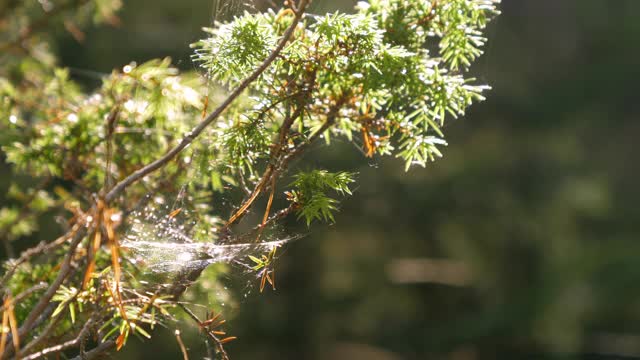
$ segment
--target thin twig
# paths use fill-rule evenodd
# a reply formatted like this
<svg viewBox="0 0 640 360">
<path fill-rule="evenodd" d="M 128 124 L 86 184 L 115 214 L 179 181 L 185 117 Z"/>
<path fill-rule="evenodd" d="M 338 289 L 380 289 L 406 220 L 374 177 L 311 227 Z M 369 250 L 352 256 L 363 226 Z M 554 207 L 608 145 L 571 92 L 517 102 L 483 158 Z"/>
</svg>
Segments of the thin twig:
<svg viewBox="0 0 640 360">
<path fill-rule="evenodd" d="M 113 348 L 116 344 L 114 340 L 109 340 L 99 344 L 98 346 L 91 350 L 85 353 L 78 355 L 70 360 L 91 360 L 99 356 L 103 353 Z"/>
<path fill-rule="evenodd" d="M 327 130 L 332 126 L 333 126 L 341 108 L 344 103 L 344 97 L 331 108 L 323 125 L 314 133 L 303 143 L 299 145 L 284 158 L 282 162 L 282 166 L 286 167 L 291 160 L 298 156 L 303 152 L 321 136 Z"/>
<path fill-rule="evenodd" d="M 245 196 L 250 196 L 252 192 L 251 191 L 248 187 L 244 178 L 244 175 L 241 170 L 238 176 L 240 184 L 240 187 L 245 194 Z"/>
<path fill-rule="evenodd" d="M 298 208 L 298 204 L 293 203 L 288 206 L 288 207 L 281 210 L 277 212 L 267 219 L 263 224 L 259 224 L 255 226 L 252 230 L 252 232 L 258 231 L 261 229 L 266 227 L 272 223 L 276 222 L 284 218 Z"/>
<path fill-rule="evenodd" d="M 51 243 L 41 242 L 37 245 L 29 249 L 25 250 L 17 260 L 11 262 L 11 268 L 5 273 L 0 281 L 0 285 L 4 285 L 13 275 L 14 273 L 20 265 L 28 261 L 32 257 L 41 254 L 47 253 L 59 246 L 63 244 L 72 236 L 76 233 L 80 225 L 76 225 L 69 230 L 66 234 L 60 237 Z"/>
<path fill-rule="evenodd" d="M 279 170 L 276 163 L 282 149 L 285 145 L 286 139 L 286 135 L 297 118 L 301 116 L 304 110 L 304 106 L 299 106 L 292 115 L 288 116 L 284 121 L 280 129 L 279 139 L 272 149 L 270 156 L 271 161 L 267 167 L 260 180 L 254 188 L 253 192 L 233 214 L 222 228 L 220 232 L 224 233 L 232 225 L 242 218 L 260 194 L 265 189 L 272 178 L 276 178 L 279 173 Z"/>
<path fill-rule="evenodd" d="M 245 89 L 259 77 L 272 63 L 276 59 L 291 37 L 303 15 L 309 0 L 300 0 L 300 2 L 291 25 L 286 31 L 276 47 L 265 61 L 234 90 L 217 109 L 211 113 L 183 138 L 177 146 L 168 151 L 165 155 L 134 172 L 114 186 L 105 197 L 107 203 L 111 202 L 123 192 L 128 187 L 142 178 L 164 166 L 199 136 L 205 128 L 221 115 L 227 108 L 232 103 L 243 93 Z"/>
<path fill-rule="evenodd" d="M 275 176 L 272 180 L 271 186 L 271 190 L 261 224 L 260 223 L 258 234 L 255 240 L 255 242 L 259 242 L 260 238 L 268 220 L 272 205 L 276 187 L 276 180 Z"/>
<path fill-rule="evenodd" d="M 288 163 L 301 153 L 323 133 L 334 124 L 340 109 L 344 104 L 346 96 L 342 96 L 332 107 L 327 115 L 327 119 L 320 129 L 310 136 L 307 141 L 299 145 L 290 153 L 284 156 L 280 162 L 275 158 L 280 155 L 278 148 L 282 149 L 286 140 L 286 135 L 296 118 L 301 115 L 304 108 L 300 106 L 293 115 L 285 120 L 281 128 L 280 136 L 280 140 L 271 156 L 272 161 L 268 166 L 259 182 L 254 189 L 252 194 L 230 218 L 221 230 L 223 233 L 243 216 L 257 198 L 260 193 L 265 191 L 272 179 L 276 179 L 282 172 L 286 170 Z"/>
<path fill-rule="evenodd" d="M 252 240 L 255 241 L 255 234 L 263 230 L 270 225 L 283 219 L 299 208 L 300 205 L 297 203 L 291 203 L 288 207 L 280 210 L 269 217 L 264 224 L 260 223 L 258 224 L 248 231 L 244 233 L 236 235 L 227 239 L 226 238 L 227 243 L 232 244 L 236 244 L 245 243 Z"/>
<path fill-rule="evenodd" d="M 230 360 L 228 355 L 224 347 L 221 339 L 220 339 L 214 334 L 206 329 L 203 328 L 208 337 L 216 344 L 217 349 L 221 356 L 223 360 Z M 203 322 L 188 308 L 184 304 L 180 303 L 179 306 L 201 327 Z"/>
<path fill-rule="evenodd" d="M 113 155 L 113 137 L 116 125 L 120 111 L 120 104 L 118 103 L 111 111 L 108 116 L 105 123 L 106 137 L 105 139 L 106 143 L 106 166 L 104 184 L 104 188 L 105 192 L 109 190 L 111 185 L 111 167 Z"/>
<path fill-rule="evenodd" d="M 38 284 L 37 284 L 19 294 L 13 298 L 13 303 L 18 303 L 23 299 L 29 296 L 35 292 L 45 289 L 48 285 L 48 284 L 43 282 Z M 5 306 L 4 305 L 0 307 L 0 312 L 4 311 L 5 310 Z"/>
<path fill-rule="evenodd" d="M 58 322 L 62 317 L 63 313 L 61 312 L 52 318 L 46 328 L 39 333 L 37 337 L 34 338 L 26 345 L 20 350 L 20 353 L 25 353 L 38 346 L 43 341 L 47 340 L 50 333 L 55 330 Z M 74 296 L 67 300 L 58 306 L 65 307 L 75 300 L 77 296 L 77 292 Z M 88 321 L 85 326 L 89 325 L 92 321 Z M 15 356 L 18 357 L 19 353 Z"/>
<path fill-rule="evenodd" d="M 160 180 L 155 188 L 151 189 L 147 189 L 147 193 L 140 198 L 131 208 L 124 211 L 122 218 L 123 222 L 132 214 L 145 208 L 152 199 L 153 199 L 154 195 L 161 191 L 164 188 L 174 183 L 176 178 L 183 172 L 177 171 L 167 177 L 164 177 Z M 179 168 L 182 169 L 182 167 Z"/>
<path fill-rule="evenodd" d="M 93 318 L 90 318 L 85 324 L 78 334 L 75 338 L 66 342 L 44 349 L 21 358 L 23 360 L 30 360 L 37 359 L 46 355 L 50 353 L 57 352 L 73 347 L 77 346 L 80 342 L 88 333 L 93 325 Z M 38 344 L 31 345 L 31 343 L 22 350 L 24 352 Z M 46 338 L 46 332 L 37 338 L 32 341 L 33 344 L 37 339 L 42 338 Z"/>
<path fill-rule="evenodd" d="M 183 355 L 183 360 L 189 360 L 188 353 L 184 343 L 181 337 L 180 330 L 176 329 L 175 331 L 175 335 L 180 348 Z"/>
</svg>

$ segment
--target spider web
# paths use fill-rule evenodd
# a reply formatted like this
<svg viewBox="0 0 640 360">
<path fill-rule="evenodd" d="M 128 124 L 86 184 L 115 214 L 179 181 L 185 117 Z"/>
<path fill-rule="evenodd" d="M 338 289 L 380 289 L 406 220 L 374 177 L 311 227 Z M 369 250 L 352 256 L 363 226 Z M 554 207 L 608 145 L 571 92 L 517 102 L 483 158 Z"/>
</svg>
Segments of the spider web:
<svg viewBox="0 0 640 360">
<path fill-rule="evenodd" d="M 246 10 L 251 12 L 255 10 L 255 4 L 256 0 L 212 0 L 211 20 L 210 22 L 213 27 L 217 23 L 230 20 L 234 16 L 239 14 Z"/>
<path fill-rule="evenodd" d="M 152 279 L 156 274 L 158 279 L 176 279 L 178 274 L 202 270 L 213 264 L 222 263 L 237 265 L 246 273 L 254 272 L 252 268 L 255 264 L 250 261 L 249 255 L 259 256 L 294 239 L 293 237 L 281 237 L 265 234 L 261 243 L 247 239 L 245 243 L 225 243 L 214 233 L 210 234 L 203 243 L 203 234 L 197 234 L 198 216 L 188 193 L 189 182 L 182 184 L 177 194 L 161 194 L 153 195 L 144 207 L 135 211 L 128 215 L 130 225 L 120 243 L 127 260 L 135 265 L 138 271 Z M 211 26 L 215 26 L 221 22 L 226 21 L 245 11 L 255 11 L 254 1 L 238 0 L 212 0 Z M 205 155 L 194 154 L 192 163 L 198 163 L 197 157 Z M 179 216 L 174 215 L 179 211 Z"/>
<path fill-rule="evenodd" d="M 194 224 L 188 220 L 179 220 L 171 215 L 167 206 L 156 209 L 149 207 L 141 211 L 131 214 L 131 226 L 119 246 L 129 254 L 128 259 L 146 273 L 165 274 L 184 272 L 203 269 L 214 263 L 227 263 L 241 265 L 245 268 L 251 268 L 247 261 L 248 256 L 267 252 L 294 239 L 290 237 L 259 242 L 234 243 L 230 244 L 215 242 L 215 238 L 210 242 L 200 242 L 195 240 L 189 232 Z M 184 217 L 189 218 L 188 214 Z"/>
</svg>

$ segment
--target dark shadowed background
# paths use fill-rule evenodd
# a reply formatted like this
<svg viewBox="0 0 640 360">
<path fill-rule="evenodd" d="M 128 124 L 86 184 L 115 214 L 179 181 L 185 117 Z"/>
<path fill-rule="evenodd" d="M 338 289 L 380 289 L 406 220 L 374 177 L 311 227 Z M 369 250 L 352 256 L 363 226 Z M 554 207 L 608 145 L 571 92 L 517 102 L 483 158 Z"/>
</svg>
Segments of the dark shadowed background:
<svg viewBox="0 0 640 360">
<path fill-rule="evenodd" d="M 503 0 L 501 16 L 489 27 L 487 51 L 472 70 L 479 80 L 492 86 L 487 101 L 471 108 L 466 118 L 450 122 L 445 129 L 449 145 L 440 161 L 405 173 L 402 161 L 391 158 L 367 159 L 352 145 L 342 144 L 331 150 L 310 152 L 306 161 L 332 169 L 359 171 L 359 183 L 355 196 L 345 201 L 334 226 L 313 226 L 308 236 L 287 246 L 278 265 L 278 291 L 246 292 L 245 279 L 229 286 L 237 296 L 236 305 L 227 305 L 228 331 L 240 339 L 227 346 L 232 359 L 330 359 L 369 360 L 416 359 L 613 359 L 617 356 L 640 356 L 640 170 L 637 147 L 640 136 L 640 69 L 640 0 Z M 189 44 L 202 36 L 199 28 L 211 24 L 213 0 L 158 0 L 125 2 L 120 28 L 90 28 L 82 45 L 62 31 L 56 46 L 62 62 L 88 89 L 99 84 L 99 75 L 134 60 L 140 63 L 151 58 L 169 56 L 183 69 L 192 69 Z M 148 344 L 134 339 L 124 352 L 112 356 L 125 359 L 181 359 L 171 327 Z M 315 0 L 313 13 L 351 9 L 355 2 L 344 0 Z M 192 349 L 192 359 L 202 353 L 202 341 L 194 332 L 185 340 Z M 242 6 L 231 6 L 227 14 L 242 10 Z"/>
</svg>

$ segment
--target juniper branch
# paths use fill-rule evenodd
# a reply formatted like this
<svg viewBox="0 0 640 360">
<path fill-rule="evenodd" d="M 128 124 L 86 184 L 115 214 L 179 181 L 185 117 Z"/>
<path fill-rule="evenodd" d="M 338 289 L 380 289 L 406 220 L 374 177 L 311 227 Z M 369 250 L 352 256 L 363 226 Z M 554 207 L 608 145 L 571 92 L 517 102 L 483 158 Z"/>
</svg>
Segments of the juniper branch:
<svg viewBox="0 0 640 360">
<path fill-rule="evenodd" d="M 293 34 L 299 22 L 303 16 L 309 0 L 300 0 L 300 1 L 294 12 L 295 15 L 292 23 L 285 32 L 275 49 L 271 53 L 254 72 L 249 75 L 223 102 L 220 106 L 211 113 L 183 138 L 177 146 L 168 151 L 165 155 L 131 174 L 113 187 L 105 197 L 106 202 L 109 203 L 125 191 L 125 189 L 145 176 L 159 169 L 164 166 L 198 137 L 204 130 L 208 126 L 224 112 L 244 91 L 253 82 L 269 67 L 278 56 Z"/>
</svg>

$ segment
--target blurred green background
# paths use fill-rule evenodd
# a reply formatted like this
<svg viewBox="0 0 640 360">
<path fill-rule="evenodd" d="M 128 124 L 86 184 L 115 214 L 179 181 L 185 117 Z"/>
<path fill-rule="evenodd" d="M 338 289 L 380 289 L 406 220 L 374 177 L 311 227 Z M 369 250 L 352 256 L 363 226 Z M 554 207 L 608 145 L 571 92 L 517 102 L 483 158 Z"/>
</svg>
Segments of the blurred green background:
<svg viewBox="0 0 640 360">
<path fill-rule="evenodd" d="M 314 226 L 305 238 L 287 245 L 278 265 L 278 290 L 258 294 L 255 284 L 247 297 L 246 278 L 231 275 L 230 288 L 239 299 L 225 311 L 230 320 L 227 330 L 240 339 L 227 346 L 232 359 L 389 359 L 601 359 L 640 356 L 640 199 L 637 143 L 640 135 L 638 88 L 640 81 L 640 0 L 503 0 L 501 16 L 489 27 L 486 53 L 473 68 L 474 76 L 493 87 L 487 101 L 471 108 L 466 118 L 449 123 L 445 130 L 449 144 L 441 161 L 404 173 L 402 162 L 391 158 L 368 160 L 352 145 L 341 144 L 329 151 L 313 151 L 305 160 L 326 168 L 359 171 L 359 186 L 354 197 L 346 200 L 334 226 Z M 73 75 L 89 88 L 98 84 L 100 74 L 128 63 L 170 55 L 182 69 L 194 69 L 188 45 L 202 36 L 200 27 L 210 25 L 216 0 L 159 0 L 151 1 L 125 1 L 120 27 L 88 29 L 84 44 L 61 32 L 55 47 L 63 65 L 71 67 Z M 147 343 L 133 340 L 127 350 L 112 356 L 127 359 L 181 359 L 171 326 L 160 338 Z M 344 0 L 315 0 L 312 12 L 351 10 L 355 2 Z M 186 339 L 194 358 L 202 354 L 202 341 L 195 332 Z M 226 1 L 225 16 L 244 9 L 240 3 Z"/>
</svg>

